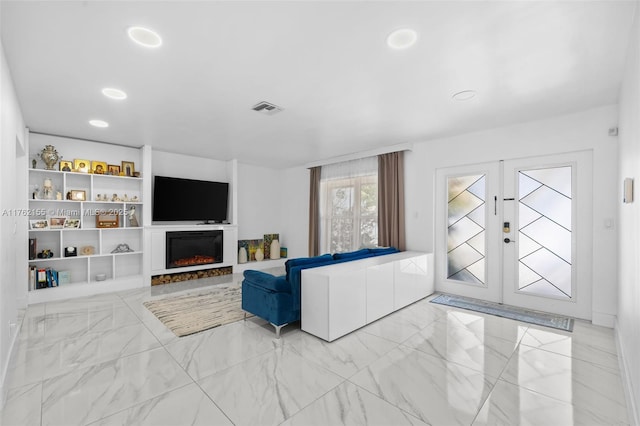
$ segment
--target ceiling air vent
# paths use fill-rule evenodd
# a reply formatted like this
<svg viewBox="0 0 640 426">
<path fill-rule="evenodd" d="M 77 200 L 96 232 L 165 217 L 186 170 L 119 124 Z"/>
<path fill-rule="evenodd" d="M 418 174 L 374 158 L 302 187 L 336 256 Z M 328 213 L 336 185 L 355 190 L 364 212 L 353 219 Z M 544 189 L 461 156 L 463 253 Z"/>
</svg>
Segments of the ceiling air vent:
<svg viewBox="0 0 640 426">
<path fill-rule="evenodd" d="M 267 115 L 272 115 L 281 111 L 282 111 L 282 108 L 270 103 L 265 101 L 262 101 L 252 107 L 253 110 Z"/>
</svg>

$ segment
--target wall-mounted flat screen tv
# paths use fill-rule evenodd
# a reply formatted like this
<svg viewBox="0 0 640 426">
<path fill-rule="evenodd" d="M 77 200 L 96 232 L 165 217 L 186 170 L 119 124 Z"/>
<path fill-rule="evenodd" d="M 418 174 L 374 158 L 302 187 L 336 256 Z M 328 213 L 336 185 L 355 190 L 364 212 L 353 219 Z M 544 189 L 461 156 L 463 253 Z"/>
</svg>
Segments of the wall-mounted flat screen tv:
<svg viewBox="0 0 640 426">
<path fill-rule="evenodd" d="M 229 184 L 225 182 L 216 182 L 160 176 L 154 176 L 152 221 L 201 221 L 215 223 L 227 222 L 228 206 L 228 192 Z"/>
</svg>

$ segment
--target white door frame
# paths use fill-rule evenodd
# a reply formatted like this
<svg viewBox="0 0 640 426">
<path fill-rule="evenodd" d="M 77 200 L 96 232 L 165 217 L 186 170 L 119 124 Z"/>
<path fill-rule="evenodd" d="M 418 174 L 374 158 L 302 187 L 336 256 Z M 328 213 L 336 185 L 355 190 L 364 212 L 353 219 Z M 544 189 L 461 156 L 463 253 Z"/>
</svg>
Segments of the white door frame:
<svg viewBox="0 0 640 426">
<path fill-rule="evenodd" d="M 510 238 L 515 239 L 515 243 L 503 244 L 503 300 L 505 304 L 520 306 L 532 309 L 586 319 L 590 319 L 592 310 L 592 226 L 593 214 L 592 151 L 582 151 L 571 153 L 520 159 L 504 161 L 503 165 L 505 198 L 517 198 L 513 201 L 505 202 L 503 210 L 504 221 L 512 222 Z M 519 171 L 540 168 L 572 166 L 572 260 L 571 264 L 572 282 L 571 299 L 537 295 L 518 291 L 517 258 L 519 240 L 518 233 L 519 225 L 517 221 L 518 197 L 517 190 L 518 180 L 517 176 Z"/>
<path fill-rule="evenodd" d="M 454 294 L 585 319 L 592 319 L 592 268 L 593 214 L 592 151 L 580 151 L 571 153 L 514 159 L 471 165 L 444 168 L 436 170 L 435 209 L 435 291 Z M 572 265 L 572 300 L 566 300 L 529 294 L 518 290 L 514 286 L 517 281 L 517 231 L 518 227 L 515 212 L 519 201 L 504 201 L 504 198 L 516 198 L 517 170 L 553 166 L 572 165 L 573 218 L 572 223 L 576 225 L 572 237 L 573 260 Z M 449 177 L 486 173 L 487 188 L 485 201 L 487 274 L 485 286 L 447 279 L 447 181 Z M 504 221 L 510 221 L 512 232 L 508 234 L 501 232 Z M 506 236 L 515 241 L 509 244 L 502 242 Z"/>
</svg>

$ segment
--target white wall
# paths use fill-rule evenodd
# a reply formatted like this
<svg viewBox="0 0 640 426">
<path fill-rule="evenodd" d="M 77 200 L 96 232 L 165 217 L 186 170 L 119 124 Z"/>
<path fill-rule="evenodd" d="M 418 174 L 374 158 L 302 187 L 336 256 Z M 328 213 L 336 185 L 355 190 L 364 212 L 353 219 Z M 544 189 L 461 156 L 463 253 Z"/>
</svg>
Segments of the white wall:
<svg viewBox="0 0 640 426">
<path fill-rule="evenodd" d="M 593 183 L 593 258 L 598 260 L 593 264 L 593 321 L 612 327 L 616 313 L 617 277 L 616 262 L 617 240 L 614 228 L 605 228 L 605 220 L 617 218 L 617 180 L 616 176 L 617 150 L 617 138 L 608 136 L 608 128 L 617 126 L 617 107 L 609 106 L 574 114 L 426 142 L 414 145 L 414 149 L 405 156 L 406 190 L 406 232 L 408 249 L 431 252 L 434 248 L 434 182 L 436 169 L 444 167 L 584 150 L 593 150 Z"/>
<path fill-rule="evenodd" d="M 26 300 L 27 242 L 27 217 L 10 214 L 0 214 L 0 287 L 0 407 L 2 407 L 6 394 L 5 382 L 10 354 L 13 346 L 18 318 L 18 309 L 26 307 Z M 27 200 L 26 193 L 18 192 L 17 188 L 24 188 L 26 178 L 25 137 L 24 122 L 2 46 L 0 45 L 1 62 L 0 67 L 0 212 L 26 208 Z"/>
<path fill-rule="evenodd" d="M 617 158 L 617 138 L 608 136 L 608 128 L 617 126 L 617 107 L 608 106 L 579 113 L 447 138 L 415 143 L 412 151 L 405 153 L 405 194 L 407 249 L 432 252 L 434 248 L 434 182 L 436 169 L 445 167 L 506 159 L 511 159 L 582 150 L 593 150 L 594 193 L 593 208 L 593 258 L 597 260 L 593 266 L 593 320 L 603 325 L 613 326 L 617 306 L 616 265 L 617 239 L 615 228 L 605 228 L 605 220 L 617 218 L 618 189 L 616 172 Z M 283 183 L 284 191 L 287 195 L 286 209 L 287 221 L 284 228 L 289 236 L 288 244 L 306 255 L 308 236 L 308 172 L 290 168 Z"/>
<path fill-rule="evenodd" d="M 282 183 L 280 197 L 280 201 L 282 208 L 282 228 L 284 231 L 283 246 L 287 246 L 289 258 L 298 257 L 305 257 L 309 255 L 308 250 L 309 184 L 309 170 L 303 167 L 297 167 L 283 170 L 282 175 Z"/>
<path fill-rule="evenodd" d="M 619 107 L 620 120 L 619 125 L 619 165 L 617 198 L 619 207 L 619 258 L 618 262 L 619 276 L 618 314 L 616 325 L 619 349 L 624 366 L 625 382 L 632 412 L 632 423 L 639 424 L 640 394 L 640 320 L 640 194 L 638 188 L 640 184 L 640 64 L 640 5 L 637 4 L 634 24 L 620 96 Z M 634 203 L 622 204 L 621 183 L 626 176 L 634 179 Z"/>
<path fill-rule="evenodd" d="M 281 187 L 288 172 L 271 168 L 241 163 L 237 163 L 237 176 L 233 176 L 233 162 L 222 161 L 152 150 L 152 174 L 165 176 L 226 182 L 230 182 L 230 215 L 233 207 L 232 196 L 237 196 L 237 221 L 230 221 L 238 226 L 238 239 L 261 239 L 265 234 L 272 233 L 280 234 L 282 246 L 287 247 L 287 241 L 288 234 L 284 219 L 289 213 L 282 205 L 282 200 L 287 200 L 286 193 Z"/>
<path fill-rule="evenodd" d="M 156 175 L 182 178 L 223 182 L 228 182 L 227 169 L 227 162 L 192 156 L 153 150 L 152 153 L 152 175 Z"/>
<path fill-rule="evenodd" d="M 280 233 L 281 246 L 286 246 L 286 235 L 282 226 L 282 207 L 280 201 L 282 174 L 281 170 L 258 166 L 238 163 L 238 239 L 262 239 L 265 234 Z"/>
</svg>

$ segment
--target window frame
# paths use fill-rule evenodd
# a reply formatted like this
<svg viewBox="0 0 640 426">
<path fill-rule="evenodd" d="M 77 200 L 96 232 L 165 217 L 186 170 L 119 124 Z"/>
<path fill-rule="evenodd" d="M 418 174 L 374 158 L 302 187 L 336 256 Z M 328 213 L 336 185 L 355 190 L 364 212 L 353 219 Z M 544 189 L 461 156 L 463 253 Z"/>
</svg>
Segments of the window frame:
<svg viewBox="0 0 640 426">
<path fill-rule="evenodd" d="M 351 219 L 353 232 L 351 234 L 350 243 L 350 247 L 342 251 L 351 251 L 363 247 L 362 228 L 363 222 L 373 220 L 375 224 L 375 237 L 366 246 L 376 246 L 378 241 L 378 219 L 379 215 L 378 186 L 379 184 L 377 172 L 358 176 L 327 179 L 321 181 L 321 187 L 322 201 L 320 207 L 320 239 L 322 252 L 335 252 L 335 248 L 331 237 L 332 231 L 337 220 Z M 335 191 L 343 188 L 348 189 L 353 188 L 353 199 L 351 205 L 351 213 L 344 215 L 335 215 L 333 201 L 331 194 Z M 363 212 L 362 199 L 362 190 L 364 185 L 371 185 L 375 185 L 376 195 L 376 204 L 374 213 L 368 212 Z"/>
</svg>

